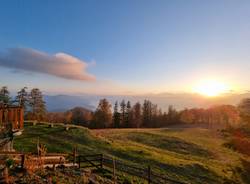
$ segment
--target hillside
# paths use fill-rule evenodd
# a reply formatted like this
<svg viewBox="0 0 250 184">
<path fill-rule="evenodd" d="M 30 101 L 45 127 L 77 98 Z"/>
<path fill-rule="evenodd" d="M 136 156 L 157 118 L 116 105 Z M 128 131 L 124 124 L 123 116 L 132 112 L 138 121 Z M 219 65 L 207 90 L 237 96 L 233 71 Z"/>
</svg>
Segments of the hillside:
<svg viewBox="0 0 250 184">
<path fill-rule="evenodd" d="M 197 128 L 175 129 L 119 129 L 97 130 L 90 130 L 83 128 L 72 128 L 66 132 L 63 127 L 57 126 L 49 129 L 47 125 L 41 125 L 33 126 L 27 125 L 22 135 L 14 138 L 14 148 L 19 151 L 35 151 L 38 138 L 39 136 L 39 141 L 45 144 L 49 152 L 71 152 L 75 145 L 81 153 L 104 153 L 125 161 L 132 164 L 143 165 L 147 166 L 149 163 L 156 170 L 169 177 L 181 181 L 189 183 L 244 183 L 249 183 L 250 179 L 247 173 L 249 168 L 250 159 L 243 156 L 224 146 L 223 145 L 227 140 L 221 136 L 218 132 Z"/>
</svg>

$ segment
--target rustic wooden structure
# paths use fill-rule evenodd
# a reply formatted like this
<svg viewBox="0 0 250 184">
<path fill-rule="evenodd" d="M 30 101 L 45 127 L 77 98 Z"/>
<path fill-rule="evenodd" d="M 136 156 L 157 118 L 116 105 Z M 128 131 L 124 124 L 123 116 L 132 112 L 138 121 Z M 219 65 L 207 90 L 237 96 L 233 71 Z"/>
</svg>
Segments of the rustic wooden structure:
<svg viewBox="0 0 250 184">
<path fill-rule="evenodd" d="M 106 169 L 110 171 L 113 176 L 114 182 L 116 182 L 116 176 L 119 176 L 121 174 L 126 174 L 132 176 L 137 177 L 145 181 L 149 184 L 188 184 L 171 178 L 169 176 L 165 176 L 161 173 L 156 171 L 149 165 L 148 167 L 135 165 L 135 164 L 126 163 L 123 161 L 115 159 L 107 155 L 101 154 L 96 154 L 84 155 L 78 154 L 74 148 L 73 153 L 47 153 L 42 157 L 32 153 L 0 151 L 0 156 L 11 156 L 15 160 L 15 164 L 19 165 L 23 168 L 26 168 L 25 164 L 26 160 L 31 160 L 35 161 L 39 159 L 44 159 L 43 167 L 47 167 L 54 168 L 64 166 L 70 168 L 87 168 Z M 0 165 L 5 163 L 5 160 L 0 160 Z M 39 165 L 36 166 L 38 169 Z"/>
<path fill-rule="evenodd" d="M 24 121 L 23 117 L 24 115 L 23 108 L 19 106 L 8 105 L 4 104 L 0 104 L 0 150 L 10 151 L 13 150 L 13 136 L 21 134 L 24 125 Z"/>
<path fill-rule="evenodd" d="M 10 126 L 12 127 L 12 131 L 18 131 L 23 129 L 24 123 L 24 113 L 23 108 L 19 106 L 3 105 L 1 106 L 0 107 L 0 127 L 2 128 L 6 128 L 4 127 Z"/>
</svg>

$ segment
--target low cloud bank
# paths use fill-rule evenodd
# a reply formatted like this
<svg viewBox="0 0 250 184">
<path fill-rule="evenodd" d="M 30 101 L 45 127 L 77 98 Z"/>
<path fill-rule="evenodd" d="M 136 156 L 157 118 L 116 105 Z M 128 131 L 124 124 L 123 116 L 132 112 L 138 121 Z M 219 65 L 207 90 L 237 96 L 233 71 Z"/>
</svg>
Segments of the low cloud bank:
<svg viewBox="0 0 250 184">
<path fill-rule="evenodd" d="M 88 67 L 87 63 L 77 58 L 67 54 L 63 53 L 57 53 L 53 55 L 50 55 L 44 52 L 39 51 L 29 48 L 11 48 L 6 50 L 6 52 L 0 52 L 0 66 L 14 69 L 18 71 L 26 71 L 37 72 L 51 75 L 56 76 L 62 78 L 73 80 L 87 81 L 91 81 L 95 80 L 95 76 L 88 73 L 86 70 Z"/>
</svg>

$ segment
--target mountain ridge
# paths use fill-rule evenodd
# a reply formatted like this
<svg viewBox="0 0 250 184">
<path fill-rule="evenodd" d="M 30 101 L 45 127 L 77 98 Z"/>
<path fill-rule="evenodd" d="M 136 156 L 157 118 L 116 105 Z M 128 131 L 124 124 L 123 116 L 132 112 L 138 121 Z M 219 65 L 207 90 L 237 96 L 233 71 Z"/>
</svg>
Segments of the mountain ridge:
<svg viewBox="0 0 250 184">
<path fill-rule="evenodd" d="M 206 108 L 211 106 L 224 104 L 237 105 L 242 99 L 246 98 L 250 98 L 250 93 L 236 94 L 226 94 L 222 96 L 214 97 L 205 97 L 198 94 L 186 93 L 160 93 L 162 94 L 140 95 L 134 95 L 136 96 L 128 95 L 93 95 L 89 94 L 75 95 L 67 95 L 62 94 L 54 95 L 45 95 L 44 98 L 48 111 L 53 112 L 60 111 L 60 112 L 68 110 L 78 106 L 86 108 L 92 111 L 94 111 L 96 108 L 100 99 L 105 97 L 113 105 L 117 101 L 121 101 L 122 99 L 131 101 L 132 104 L 138 101 L 142 103 L 144 99 L 147 99 L 158 105 L 163 111 L 167 111 L 169 105 L 173 105 L 176 109 L 195 108 Z"/>
</svg>

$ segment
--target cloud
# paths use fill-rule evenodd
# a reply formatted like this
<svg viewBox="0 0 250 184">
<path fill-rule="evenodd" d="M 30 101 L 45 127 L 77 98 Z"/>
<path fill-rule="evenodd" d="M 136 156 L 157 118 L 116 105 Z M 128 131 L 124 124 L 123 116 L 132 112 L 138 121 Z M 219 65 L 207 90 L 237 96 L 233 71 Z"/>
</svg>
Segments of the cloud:
<svg viewBox="0 0 250 184">
<path fill-rule="evenodd" d="M 86 69 L 88 68 L 88 64 L 85 62 L 77 58 L 67 54 L 63 53 L 57 53 L 53 55 L 50 55 L 44 52 L 39 51 L 29 48 L 11 48 L 4 52 L 0 53 L 0 66 L 11 68 L 17 71 L 28 71 L 42 73 L 51 75 L 56 76 L 62 78 L 73 80 L 87 81 L 91 81 L 95 80 L 95 76 L 87 73 Z"/>
</svg>

